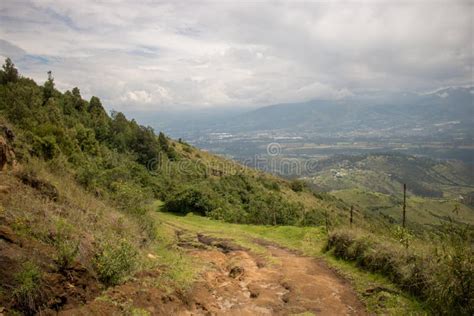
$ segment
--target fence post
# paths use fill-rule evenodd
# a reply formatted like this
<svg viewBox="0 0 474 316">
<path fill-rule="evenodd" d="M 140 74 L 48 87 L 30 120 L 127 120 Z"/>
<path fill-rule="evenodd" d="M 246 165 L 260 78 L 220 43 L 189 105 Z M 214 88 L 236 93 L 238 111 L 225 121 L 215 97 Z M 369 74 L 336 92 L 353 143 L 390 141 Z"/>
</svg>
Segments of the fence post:
<svg viewBox="0 0 474 316">
<path fill-rule="evenodd" d="M 329 230 L 328 225 L 328 214 L 326 209 L 325 214 L 325 222 L 326 232 L 328 235 Z"/>
<path fill-rule="evenodd" d="M 406 184 L 404 184 L 403 187 L 403 214 L 402 223 L 402 227 L 405 228 L 406 224 Z"/>
<path fill-rule="evenodd" d="M 350 212 L 350 226 L 352 229 L 353 219 L 353 205 L 351 205 Z"/>
</svg>

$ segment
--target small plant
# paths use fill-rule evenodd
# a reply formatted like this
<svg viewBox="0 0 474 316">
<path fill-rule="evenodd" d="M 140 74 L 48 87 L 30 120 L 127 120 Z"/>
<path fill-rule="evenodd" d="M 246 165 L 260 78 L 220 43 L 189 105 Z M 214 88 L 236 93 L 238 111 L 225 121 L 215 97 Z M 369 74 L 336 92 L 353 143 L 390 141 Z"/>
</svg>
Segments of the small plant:
<svg viewBox="0 0 474 316">
<path fill-rule="evenodd" d="M 107 285 L 114 285 L 118 284 L 134 269 L 136 261 L 137 253 L 136 249 L 125 239 L 122 239 L 118 241 L 108 241 L 102 244 L 99 251 L 95 257 L 95 267 L 99 277 L 100 281 Z"/>
<path fill-rule="evenodd" d="M 410 241 L 413 239 L 413 235 L 405 228 L 400 226 L 396 226 L 393 233 L 395 238 L 396 239 L 406 248 L 410 247 L 409 246 Z"/>
<path fill-rule="evenodd" d="M 132 308 L 130 314 L 133 316 L 149 316 L 150 314 L 147 310 L 136 307 L 134 308 Z"/>
<path fill-rule="evenodd" d="M 14 278 L 17 283 L 17 287 L 14 289 L 13 294 L 17 307 L 23 311 L 27 314 L 32 314 L 37 311 L 41 301 L 41 294 L 40 290 L 42 275 L 40 268 L 34 263 L 30 261 L 26 261 L 22 266 L 20 271 L 15 274 Z"/>
<path fill-rule="evenodd" d="M 73 227 L 64 221 L 64 220 L 60 219 L 56 222 L 56 235 L 54 241 L 54 246 L 56 250 L 56 257 L 55 259 L 61 271 L 66 270 L 75 259 L 79 251 L 79 241 L 75 240 L 72 236 Z"/>
</svg>

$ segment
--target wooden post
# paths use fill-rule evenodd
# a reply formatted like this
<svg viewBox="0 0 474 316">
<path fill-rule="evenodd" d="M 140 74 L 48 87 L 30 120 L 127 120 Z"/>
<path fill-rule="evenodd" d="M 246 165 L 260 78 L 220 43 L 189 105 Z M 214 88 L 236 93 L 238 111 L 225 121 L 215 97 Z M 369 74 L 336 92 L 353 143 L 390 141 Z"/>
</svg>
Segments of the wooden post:
<svg viewBox="0 0 474 316">
<path fill-rule="evenodd" d="M 403 214 L 402 223 L 402 227 L 405 228 L 406 224 L 406 184 L 404 184 L 403 187 Z"/>
<path fill-rule="evenodd" d="M 325 224 L 327 235 L 329 231 L 328 224 L 329 226 L 328 221 L 328 214 L 326 209 L 325 214 Z"/>
<path fill-rule="evenodd" d="M 350 213 L 350 226 L 352 229 L 353 219 L 353 207 L 351 204 Z"/>
</svg>

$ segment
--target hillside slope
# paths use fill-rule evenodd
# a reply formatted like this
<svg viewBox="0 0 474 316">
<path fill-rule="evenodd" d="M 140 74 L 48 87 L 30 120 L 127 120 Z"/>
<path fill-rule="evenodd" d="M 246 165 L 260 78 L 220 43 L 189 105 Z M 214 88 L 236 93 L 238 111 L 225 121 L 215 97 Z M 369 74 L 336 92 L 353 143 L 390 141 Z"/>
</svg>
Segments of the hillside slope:
<svg viewBox="0 0 474 316">
<path fill-rule="evenodd" d="M 334 190 L 356 188 L 363 188 L 373 191 L 388 194 L 398 194 L 403 183 L 407 184 L 409 192 L 415 195 L 427 197 L 444 197 L 457 199 L 461 195 L 467 195 L 474 190 L 474 178 L 472 177 L 473 169 L 472 165 L 467 164 L 457 161 L 442 161 L 402 154 L 391 154 L 378 153 L 358 156 L 339 155 L 313 163 L 311 172 L 304 178 L 325 190 Z"/>
<path fill-rule="evenodd" d="M 30 79 L 22 77 L 8 59 L 0 73 L 0 259 L 1 275 L 0 308 L 30 314 L 70 309 L 97 297 L 105 288 L 121 283 L 138 271 L 155 267 L 166 260 L 157 261 L 154 253 L 158 252 L 181 268 L 187 264 L 179 258 L 179 252 L 166 248 L 157 235 L 157 221 L 151 217 L 155 200 L 163 200 L 166 210 L 184 214 L 189 212 L 233 222 L 276 225 L 281 224 L 306 225 L 324 223 L 325 213 L 330 213 L 335 221 L 345 216 L 343 204 L 329 197 L 318 197 L 304 187 L 292 188 L 291 183 L 196 149 L 182 141 L 173 141 L 160 132 L 157 136 L 151 128 L 141 126 L 117 112 L 107 115 L 99 99 L 93 96 L 89 101 L 82 99 L 78 88 L 62 93 L 55 89 L 52 74 L 41 87 Z M 163 281 L 163 287 L 180 288 L 171 282 Z M 185 285 L 194 279 L 190 276 L 181 281 Z"/>
<path fill-rule="evenodd" d="M 341 210 L 330 200 L 324 201 L 315 197 L 308 191 L 294 192 L 288 182 L 242 166 L 234 162 L 222 159 L 200 151 L 181 141 L 177 142 L 169 139 L 163 134 L 156 135 L 151 128 L 138 125 L 134 120 L 129 121 L 122 113 L 113 112 L 109 118 L 97 96 L 87 101 L 82 99 L 78 88 L 62 93 L 54 89 L 54 80 L 51 75 L 42 87 L 29 79 L 20 77 L 12 65 L 7 66 L 3 73 L 14 73 L 0 85 L 0 123 L 16 135 L 13 145 L 21 162 L 27 165 L 31 159 L 41 159 L 55 169 L 69 174 L 88 191 L 111 201 L 121 209 L 138 208 L 156 199 L 164 200 L 169 210 L 185 213 L 191 211 L 215 218 L 236 222 L 262 224 L 308 224 L 322 215 L 321 210 Z"/>
<path fill-rule="evenodd" d="M 416 231 L 435 228 L 449 222 L 474 224 L 474 211 L 472 207 L 472 196 L 474 188 L 474 180 L 472 176 L 472 166 L 458 161 L 438 161 L 427 158 L 398 154 L 372 154 L 368 155 L 350 156 L 341 155 L 318 161 L 313 166 L 312 172 L 301 179 L 320 190 L 327 191 L 334 196 L 353 206 L 362 213 L 385 219 L 389 223 L 401 223 L 401 214 L 403 199 L 403 183 L 407 184 L 408 196 L 407 204 L 408 220 L 408 225 Z"/>
<path fill-rule="evenodd" d="M 254 311 L 291 313 L 352 310 L 337 298 L 341 292 L 352 307 L 363 313 L 365 303 L 370 312 L 396 315 L 424 310 L 405 290 L 428 302 L 433 309 L 453 310 L 461 314 L 471 314 L 472 296 L 465 290 L 473 287 L 466 275 L 473 271 L 471 249 L 465 246 L 472 240 L 468 226 L 446 227 L 440 234 L 455 232 L 447 238 L 436 236 L 440 243 L 427 248 L 424 240 L 415 240 L 407 250 L 410 232 L 397 226 L 388 230 L 379 217 L 356 214 L 354 220 L 357 230 L 349 228 L 348 205 L 333 196 L 323 193 L 314 193 L 299 181 L 289 182 L 196 149 L 181 140 L 174 141 L 115 112 L 109 117 L 96 96 L 85 102 L 77 88 L 61 93 L 55 89 L 52 75 L 41 87 L 30 79 L 21 77 L 8 59 L 0 74 L 0 289 L 0 313 L 15 314 L 73 315 L 100 314 L 150 315 L 227 313 L 246 304 Z M 356 269 L 354 265 L 331 259 L 333 255 L 355 261 L 363 269 L 381 273 L 391 280 Z M 302 284 L 308 279 L 328 284 L 329 290 L 313 284 L 309 293 Z M 257 290 L 266 286 L 266 281 L 284 293 L 278 299 L 269 291 Z M 322 258 L 337 267 L 340 275 L 333 273 L 324 263 L 303 255 Z M 254 288 L 249 284 L 252 275 L 264 280 Z M 238 301 L 229 301 L 239 286 Z M 303 272 L 293 264 L 306 266 L 307 271 Z M 414 276 L 419 282 L 412 286 Z M 300 301 L 301 297 L 315 302 Z M 467 233 L 457 235 L 457 229 Z M 181 216 L 161 213 L 174 212 Z M 323 245 L 328 253 L 320 252 Z"/>
</svg>

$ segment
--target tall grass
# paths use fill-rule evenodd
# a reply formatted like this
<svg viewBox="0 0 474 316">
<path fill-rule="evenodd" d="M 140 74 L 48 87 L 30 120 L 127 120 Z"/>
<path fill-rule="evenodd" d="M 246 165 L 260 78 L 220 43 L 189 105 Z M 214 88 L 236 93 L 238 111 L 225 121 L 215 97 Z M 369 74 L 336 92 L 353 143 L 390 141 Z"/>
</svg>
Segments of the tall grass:
<svg viewBox="0 0 474 316">
<path fill-rule="evenodd" d="M 411 247 L 407 249 L 400 243 L 386 239 L 365 232 L 352 230 L 336 230 L 328 236 L 326 251 L 331 251 L 336 257 L 356 262 L 358 266 L 369 271 L 381 273 L 387 277 L 401 288 L 426 301 L 428 306 L 435 314 L 452 315 L 474 315 L 474 264 L 473 233 L 472 228 L 457 229 L 452 227 L 449 233 L 440 238 L 433 248 L 424 250 L 419 247 Z"/>
</svg>

